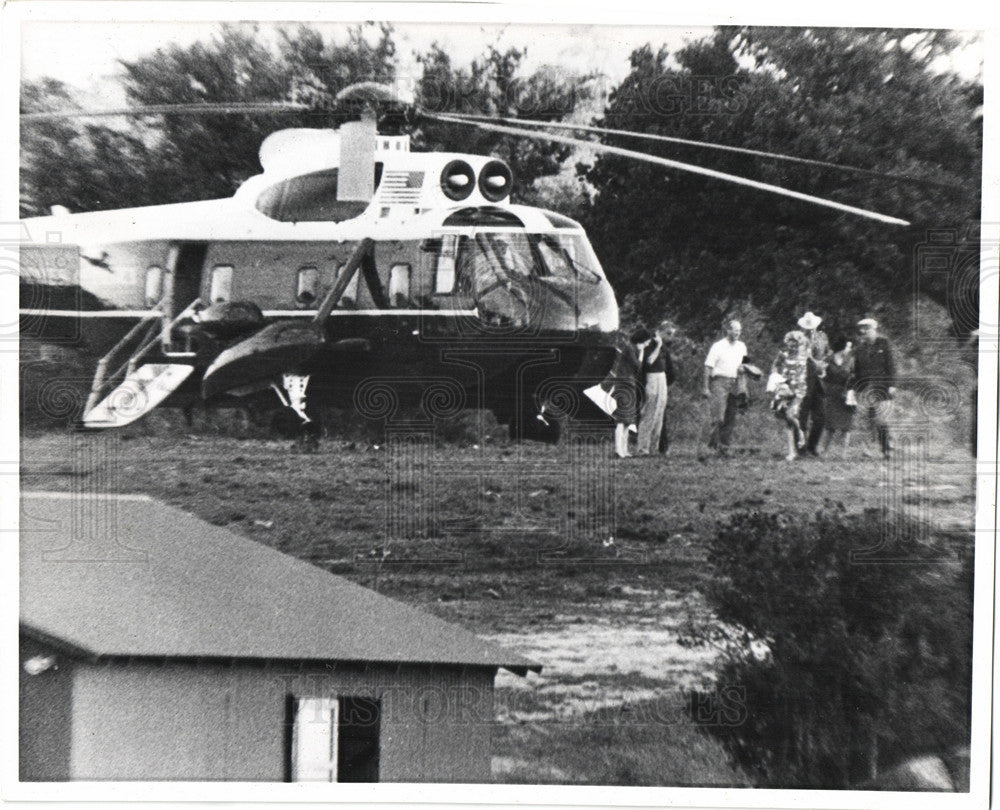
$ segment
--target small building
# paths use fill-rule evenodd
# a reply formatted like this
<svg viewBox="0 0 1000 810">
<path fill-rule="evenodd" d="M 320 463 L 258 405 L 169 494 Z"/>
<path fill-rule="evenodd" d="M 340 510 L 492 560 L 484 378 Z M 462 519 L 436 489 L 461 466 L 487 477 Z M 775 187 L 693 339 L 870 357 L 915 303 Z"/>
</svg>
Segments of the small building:
<svg viewBox="0 0 1000 810">
<path fill-rule="evenodd" d="M 21 780 L 171 780 L 489 782 L 494 678 L 500 666 L 521 675 L 539 666 L 495 646 L 454 625 L 144 496 L 113 496 L 25 492 L 22 498 L 20 562 L 20 639 L 19 764 Z"/>
</svg>

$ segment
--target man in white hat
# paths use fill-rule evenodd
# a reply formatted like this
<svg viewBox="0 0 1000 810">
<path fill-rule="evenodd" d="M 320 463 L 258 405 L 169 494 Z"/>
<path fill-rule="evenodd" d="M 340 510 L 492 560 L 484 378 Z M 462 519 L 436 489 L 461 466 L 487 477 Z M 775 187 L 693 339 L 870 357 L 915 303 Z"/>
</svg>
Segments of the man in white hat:
<svg viewBox="0 0 1000 810">
<path fill-rule="evenodd" d="M 806 439 L 802 452 L 818 456 L 818 444 L 825 426 L 825 396 L 822 379 L 825 374 L 826 365 L 830 354 L 829 341 L 825 332 L 819 330 L 822 318 L 808 310 L 796 323 L 808 339 L 807 389 L 799 409 L 799 425 Z"/>
<path fill-rule="evenodd" d="M 888 417 L 895 388 L 896 369 L 892 349 L 887 338 L 878 334 L 878 322 L 868 316 L 857 323 L 857 341 L 854 348 L 855 376 L 854 389 L 860 404 L 865 407 L 870 424 L 874 426 L 877 439 L 883 456 L 889 457 L 891 449 L 888 424 Z"/>
</svg>

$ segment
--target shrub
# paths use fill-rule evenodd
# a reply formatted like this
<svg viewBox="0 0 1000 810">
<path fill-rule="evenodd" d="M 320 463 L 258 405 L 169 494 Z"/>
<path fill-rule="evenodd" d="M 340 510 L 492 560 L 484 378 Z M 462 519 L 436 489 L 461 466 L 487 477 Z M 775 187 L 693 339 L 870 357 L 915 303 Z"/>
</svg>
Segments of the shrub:
<svg viewBox="0 0 1000 810">
<path fill-rule="evenodd" d="M 764 787 L 842 788 L 871 779 L 877 770 L 912 754 L 968 744 L 971 704 L 972 560 L 959 555 L 954 537 L 928 536 L 924 526 L 901 517 L 888 523 L 878 510 L 850 516 L 842 507 L 829 507 L 812 519 L 782 514 L 743 513 L 733 517 L 711 542 L 709 557 L 713 570 L 708 596 L 721 620 L 737 630 L 716 674 L 718 684 L 737 687 L 746 704 L 740 724 L 711 726 L 735 759 Z"/>
</svg>

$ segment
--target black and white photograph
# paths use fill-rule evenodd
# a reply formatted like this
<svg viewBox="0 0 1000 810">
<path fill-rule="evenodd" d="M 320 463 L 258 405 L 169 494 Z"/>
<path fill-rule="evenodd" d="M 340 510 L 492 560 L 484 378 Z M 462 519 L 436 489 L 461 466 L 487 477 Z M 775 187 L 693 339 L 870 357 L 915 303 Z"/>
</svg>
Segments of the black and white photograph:
<svg viewBox="0 0 1000 810">
<path fill-rule="evenodd" d="M 155 799 L 840 807 L 985 807 L 989 801 L 992 709 L 1000 213 L 995 128 L 985 90 L 993 32 L 964 19 L 900 14 L 899 25 L 774 14 L 686 14 L 469 4 L 11 4 L 2 10 L 6 152 L 0 175 L 0 275 L 8 291 L 0 348 L 4 432 L 4 799 Z"/>
</svg>

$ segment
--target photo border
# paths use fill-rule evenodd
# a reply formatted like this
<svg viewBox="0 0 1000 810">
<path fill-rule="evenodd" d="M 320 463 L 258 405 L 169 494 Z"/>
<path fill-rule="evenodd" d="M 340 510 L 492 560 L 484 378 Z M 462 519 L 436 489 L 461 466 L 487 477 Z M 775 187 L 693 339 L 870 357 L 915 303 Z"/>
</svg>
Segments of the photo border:
<svg viewBox="0 0 1000 810">
<path fill-rule="evenodd" d="M 515 22 L 564 25 L 569 10 L 574 24 L 692 25 L 746 22 L 777 25 L 820 24 L 896 24 L 985 30 L 985 93 L 982 222 L 1000 223 L 1000 168 L 997 146 L 1000 139 L 997 112 L 999 35 L 996 28 L 984 26 L 972 4 L 969 12 L 953 5 L 889 10 L 858 2 L 823 11 L 757 6 L 750 10 L 732 3 L 697 4 L 678 13 L 584 3 L 532 5 L 526 4 L 414 3 L 286 3 L 270 6 L 254 3 L 183 2 L 118 3 L 12 2 L 2 9 L 2 40 L 3 133 L 17 132 L 16 117 L 21 23 L 31 21 L 170 20 L 179 18 L 201 20 L 246 19 L 356 22 L 366 20 L 437 21 L 446 15 L 450 23 Z M 997 345 L 996 338 L 980 342 L 979 433 L 979 470 L 977 489 L 972 738 L 969 794 L 922 794 L 888 792 L 748 789 L 407 784 L 337 785 L 335 799 L 339 804 L 386 804 L 569 806 L 681 806 L 861 808 L 986 807 L 989 799 L 992 710 L 995 556 Z M 19 445 L 17 421 L 11 418 L 18 399 L 18 353 L 0 350 L 0 394 L 4 416 L 0 455 L 0 510 L 4 539 L 0 564 L 3 570 L 2 715 L 0 758 L 4 801 L 251 802 L 277 803 L 331 801 L 329 786 L 256 783 L 18 783 L 17 778 L 17 623 L 17 556 L 13 536 L 17 529 Z M 18 149 L 0 150 L 0 222 L 16 221 Z M 996 316 L 998 289 L 981 289 L 981 312 Z M 15 296 L 2 296 L 3 318 L 9 318 Z"/>
</svg>

